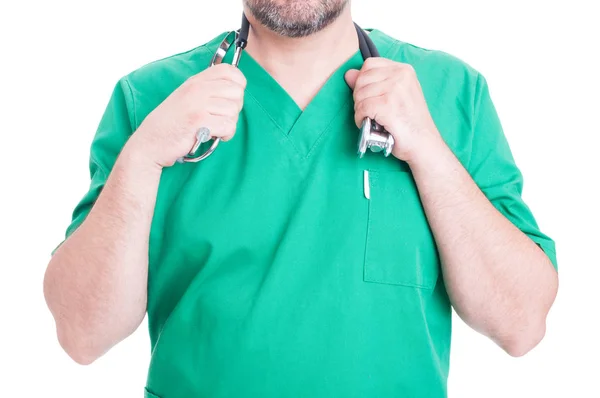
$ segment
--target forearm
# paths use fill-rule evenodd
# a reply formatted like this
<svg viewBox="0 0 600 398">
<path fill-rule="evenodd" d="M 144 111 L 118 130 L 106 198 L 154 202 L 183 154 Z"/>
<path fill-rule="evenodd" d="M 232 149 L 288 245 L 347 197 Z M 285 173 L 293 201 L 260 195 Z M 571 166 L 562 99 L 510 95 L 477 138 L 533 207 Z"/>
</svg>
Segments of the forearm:
<svg viewBox="0 0 600 398">
<path fill-rule="evenodd" d="M 410 164 L 428 220 L 432 229 L 439 250 L 446 287 L 453 306 L 459 315 L 473 328 L 490 337 L 512 355 L 522 355 L 540 341 L 545 331 L 545 319 L 555 297 L 557 288 L 557 275 L 548 258 L 539 247 L 508 220 L 491 204 L 441 138 L 431 138 L 430 150 L 412 158 Z"/>
<path fill-rule="evenodd" d="M 56 321 L 58 338 L 64 349 L 79 363 L 91 362 L 134 331 L 143 319 L 146 309 L 148 239 L 161 171 L 157 166 L 147 163 L 131 145 L 127 144 L 117 160 L 103 190 L 85 221 L 57 250 L 52 258 L 47 270 L 44 283 L 44 291 L 48 305 Z"/>
</svg>

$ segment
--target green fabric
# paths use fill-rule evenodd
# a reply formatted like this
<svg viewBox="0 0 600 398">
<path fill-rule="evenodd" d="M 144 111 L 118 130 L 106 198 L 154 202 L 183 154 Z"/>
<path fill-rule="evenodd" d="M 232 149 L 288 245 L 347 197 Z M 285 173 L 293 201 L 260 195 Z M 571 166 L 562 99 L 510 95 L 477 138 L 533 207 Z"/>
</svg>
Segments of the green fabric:
<svg viewBox="0 0 600 398">
<path fill-rule="evenodd" d="M 403 161 L 368 152 L 362 160 L 356 155 L 358 130 L 354 124 L 352 94 L 343 77 L 345 71 L 363 65 L 359 51 L 334 74 L 304 111 L 248 53 L 242 55 L 240 67 L 249 81 L 234 140 L 221 144 L 210 158 L 198 164 L 176 164 L 162 173 L 150 238 L 148 294 L 148 315 L 152 354 L 145 395 L 153 398 L 226 397 L 446 397 L 451 331 L 451 308 L 440 272 L 439 257 L 409 168 Z M 445 53 L 425 50 L 394 39 L 375 29 L 370 35 L 384 57 L 414 65 L 435 121 L 446 141 L 496 207 L 547 252 L 556 267 L 553 241 L 540 232 L 532 215 L 521 199 L 522 179 L 509 150 L 483 78 L 473 69 Z M 204 46 L 149 64 L 119 81 L 91 147 L 92 186 L 75 211 L 69 235 L 86 216 L 102 188 L 122 145 L 144 118 L 187 78 L 205 69 L 224 34 Z M 367 200 L 365 178 L 371 191 Z"/>
</svg>

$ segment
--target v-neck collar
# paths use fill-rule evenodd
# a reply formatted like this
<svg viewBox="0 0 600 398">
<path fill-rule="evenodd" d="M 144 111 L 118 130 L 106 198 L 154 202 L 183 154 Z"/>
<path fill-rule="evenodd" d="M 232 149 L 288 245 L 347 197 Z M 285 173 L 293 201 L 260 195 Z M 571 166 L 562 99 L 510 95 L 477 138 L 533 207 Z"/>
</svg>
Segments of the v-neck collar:
<svg viewBox="0 0 600 398">
<path fill-rule="evenodd" d="M 285 89 L 248 53 L 244 52 L 241 57 L 239 67 L 247 79 L 246 93 L 255 101 L 281 133 L 289 139 L 301 157 L 308 157 L 320 139 L 329 129 L 336 116 L 353 108 L 352 91 L 345 82 L 344 75 L 350 69 L 360 69 L 364 61 L 358 49 L 353 55 L 335 70 L 305 108 L 301 109 Z M 365 29 L 379 50 L 381 57 L 386 57 L 397 42 L 378 30 L 374 29 Z M 205 45 L 213 53 L 226 35 L 231 33 L 225 33 Z M 234 51 L 232 46 L 224 57 L 223 62 L 231 63 Z"/>
</svg>

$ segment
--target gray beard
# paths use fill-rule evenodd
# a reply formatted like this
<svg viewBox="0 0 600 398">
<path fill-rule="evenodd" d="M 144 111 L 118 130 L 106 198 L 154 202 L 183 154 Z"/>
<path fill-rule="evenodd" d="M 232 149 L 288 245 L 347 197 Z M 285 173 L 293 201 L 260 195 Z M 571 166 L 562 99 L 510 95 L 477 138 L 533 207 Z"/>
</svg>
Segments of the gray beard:
<svg viewBox="0 0 600 398">
<path fill-rule="evenodd" d="M 309 8 L 306 5 L 304 8 L 302 2 L 282 5 L 273 5 L 270 0 L 246 0 L 246 5 L 258 22 L 272 31 L 282 36 L 293 38 L 305 37 L 320 31 L 337 19 L 344 9 L 349 0 L 321 0 L 318 6 Z"/>
</svg>

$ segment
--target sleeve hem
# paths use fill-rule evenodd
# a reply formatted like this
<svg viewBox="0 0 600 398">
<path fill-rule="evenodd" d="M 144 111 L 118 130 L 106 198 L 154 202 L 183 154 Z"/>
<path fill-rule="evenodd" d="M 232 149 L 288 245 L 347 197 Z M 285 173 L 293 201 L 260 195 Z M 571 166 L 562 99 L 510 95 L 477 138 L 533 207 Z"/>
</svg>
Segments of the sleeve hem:
<svg viewBox="0 0 600 398">
<path fill-rule="evenodd" d="M 131 85 L 127 77 L 126 77 L 122 79 L 124 80 L 123 81 L 127 87 L 128 92 L 131 103 L 131 113 L 128 106 L 128 113 L 130 117 L 130 125 L 132 133 L 138 128 L 137 122 L 136 111 L 135 99 Z"/>
<path fill-rule="evenodd" d="M 529 236 L 529 238 L 537 244 L 547 256 L 551 262 L 555 270 L 558 271 L 558 266 L 556 252 L 554 243 L 547 240 L 545 240 L 535 237 Z"/>
</svg>

